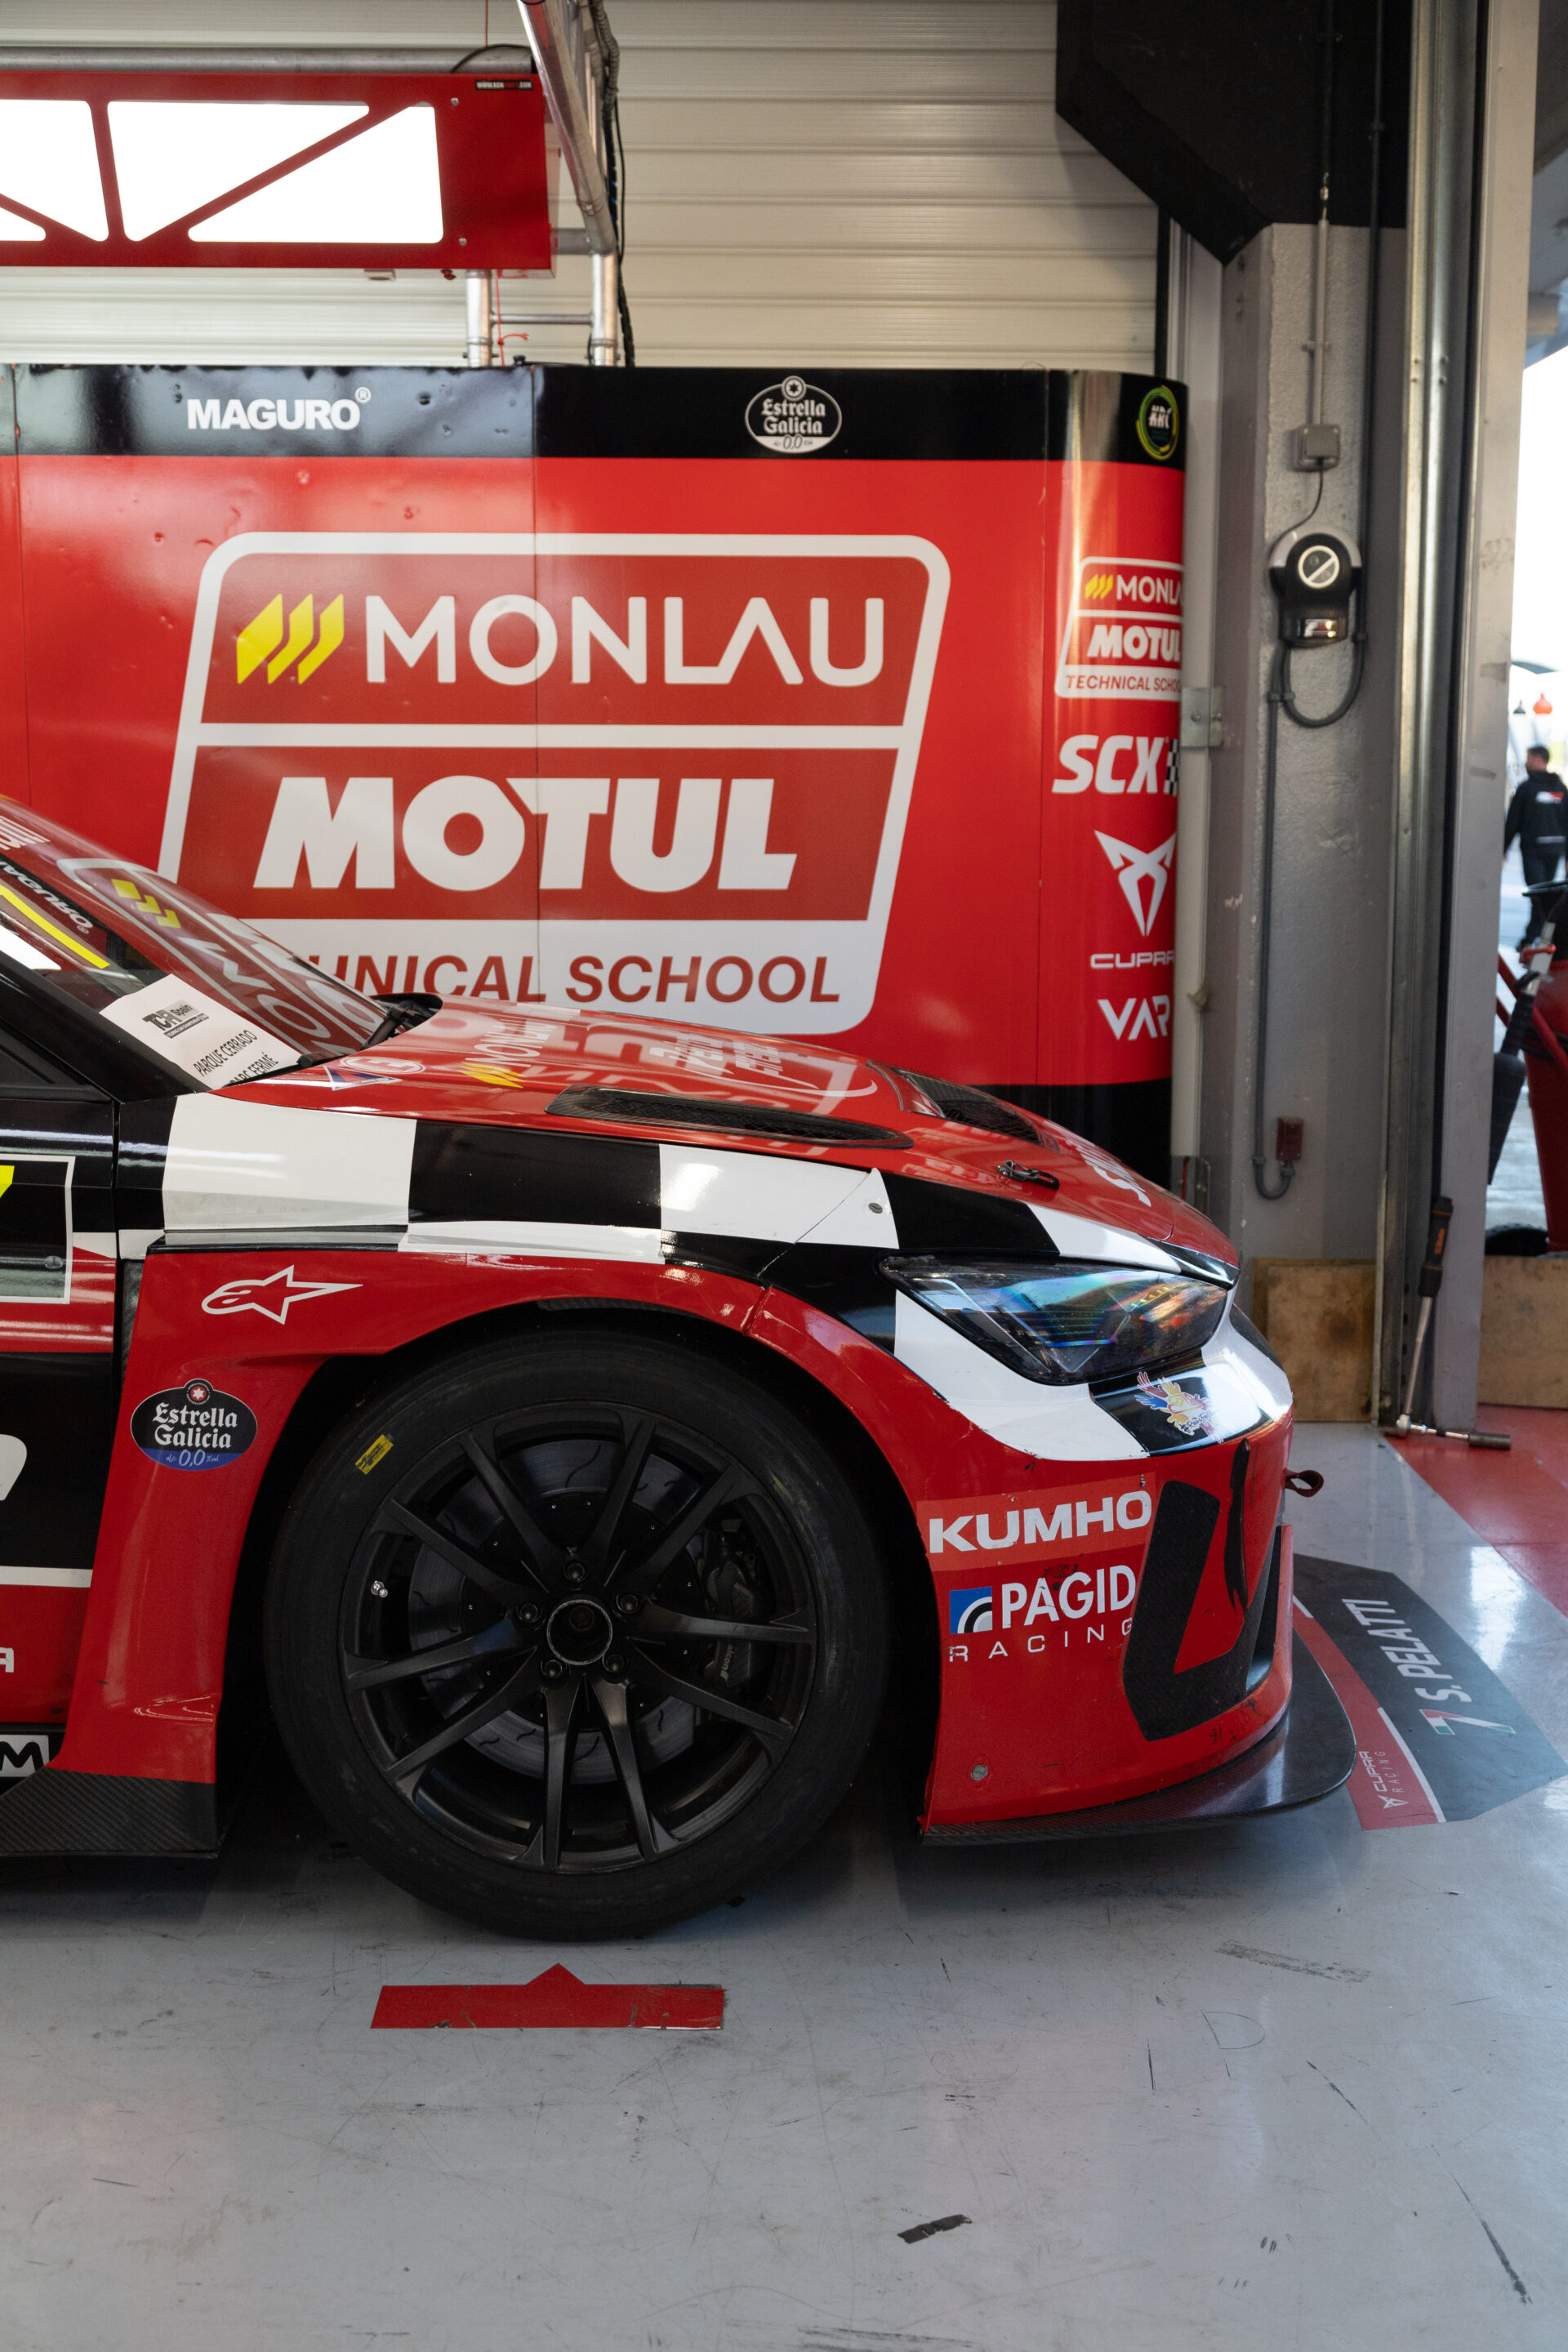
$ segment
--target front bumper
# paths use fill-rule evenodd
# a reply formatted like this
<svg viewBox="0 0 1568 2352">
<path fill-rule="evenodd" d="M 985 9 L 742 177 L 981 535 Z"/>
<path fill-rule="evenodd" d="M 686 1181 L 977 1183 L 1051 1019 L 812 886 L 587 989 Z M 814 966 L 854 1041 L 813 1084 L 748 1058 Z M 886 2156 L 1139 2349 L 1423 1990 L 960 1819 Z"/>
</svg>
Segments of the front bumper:
<svg viewBox="0 0 1568 2352">
<path fill-rule="evenodd" d="M 1261 1742 L 1217 1767 L 1163 1789 L 1120 1802 L 1041 1816 L 933 1826 L 925 1831 L 923 1843 L 932 1846 L 1013 1844 L 1197 1828 L 1233 1819 L 1289 1810 L 1331 1794 L 1346 1782 L 1356 1759 L 1355 1738 L 1336 1694 L 1298 1635 L 1292 1641 L 1292 1695 L 1284 1717 Z"/>
</svg>

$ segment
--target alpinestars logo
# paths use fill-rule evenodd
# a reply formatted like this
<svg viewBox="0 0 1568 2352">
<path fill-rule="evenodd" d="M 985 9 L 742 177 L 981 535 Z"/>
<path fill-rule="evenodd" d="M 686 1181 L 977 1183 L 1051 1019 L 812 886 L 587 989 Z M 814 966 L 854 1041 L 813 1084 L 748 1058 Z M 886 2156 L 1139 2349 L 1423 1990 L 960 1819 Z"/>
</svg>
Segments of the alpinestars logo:
<svg viewBox="0 0 1568 2352">
<path fill-rule="evenodd" d="M 1145 852 L 1098 831 L 1096 837 L 1117 875 L 1121 888 L 1143 937 L 1149 936 L 1168 884 L 1176 841 L 1174 833 L 1154 850 Z M 1146 903 L 1142 894 L 1144 885 L 1149 886 Z"/>
<path fill-rule="evenodd" d="M 361 1285 L 300 1280 L 292 1265 L 268 1276 L 236 1279 L 218 1287 L 203 1301 L 204 1311 L 214 1316 L 254 1312 L 283 1326 L 293 1305 L 356 1288 Z"/>
</svg>

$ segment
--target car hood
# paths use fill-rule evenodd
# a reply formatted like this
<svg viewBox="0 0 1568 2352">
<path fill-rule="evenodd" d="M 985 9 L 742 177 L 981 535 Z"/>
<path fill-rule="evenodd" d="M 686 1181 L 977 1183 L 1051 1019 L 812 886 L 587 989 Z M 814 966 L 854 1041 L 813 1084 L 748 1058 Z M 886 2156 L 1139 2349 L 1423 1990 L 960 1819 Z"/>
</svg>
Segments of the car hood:
<svg viewBox="0 0 1568 2352">
<path fill-rule="evenodd" d="M 1197 1250 L 1234 1266 L 1237 1255 L 1215 1227 L 1171 1193 L 1067 1129 L 973 1090 L 891 1069 L 829 1047 L 629 1017 L 615 1021 L 555 1007 L 479 1006 L 451 1001 L 416 1027 L 363 1053 L 226 1091 L 226 1098 L 300 1109 L 340 1111 L 452 1124 L 630 1136 L 891 1173 L 1027 1201 L 1046 1213 L 1065 1255 L 1103 1255 L 1113 1238 L 1092 1226 Z M 1057 1181 L 1053 1188 L 1004 1171 L 1016 1166 L 1040 1170 Z"/>
</svg>

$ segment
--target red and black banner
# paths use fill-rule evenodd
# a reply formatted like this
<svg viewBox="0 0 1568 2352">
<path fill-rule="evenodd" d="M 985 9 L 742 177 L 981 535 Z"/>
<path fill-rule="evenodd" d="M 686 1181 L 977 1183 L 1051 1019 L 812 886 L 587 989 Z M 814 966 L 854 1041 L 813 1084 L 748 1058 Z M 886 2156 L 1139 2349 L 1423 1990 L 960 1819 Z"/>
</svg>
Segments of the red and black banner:
<svg viewBox="0 0 1568 2352">
<path fill-rule="evenodd" d="M 9 764 L 15 794 L 216 900 L 366 990 L 562 1003 L 812 1038 L 1010 1092 L 1163 1175 L 1169 1076 L 1182 625 L 1182 418 L 1178 391 L 1147 378 L 1024 372 L 829 373 L 764 380 L 752 371 L 21 369 L 12 370 L 17 458 L 1 468 L 0 657 L 16 663 Z"/>
</svg>

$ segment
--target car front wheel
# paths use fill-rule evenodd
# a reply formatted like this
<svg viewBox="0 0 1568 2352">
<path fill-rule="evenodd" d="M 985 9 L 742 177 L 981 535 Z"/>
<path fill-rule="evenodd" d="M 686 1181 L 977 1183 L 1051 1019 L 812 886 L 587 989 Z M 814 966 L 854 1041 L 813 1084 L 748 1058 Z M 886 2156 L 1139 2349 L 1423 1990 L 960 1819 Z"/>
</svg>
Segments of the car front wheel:
<svg viewBox="0 0 1568 2352">
<path fill-rule="evenodd" d="M 702 1910 L 751 1886 L 810 1836 L 847 1787 L 873 1729 L 885 1676 L 887 1599 L 866 1516 L 830 1450 L 763 1385 L 670 1338 L 579 1329 L 492 1341 L 405 1378 L 333 1433 L 306 1475 L 280 1530 L 268 1592 L 267 1646 L 272 1699 L 284 1740 L 310 1795 L 353 1844 L 404 1887 L 444 1908 L 531 1937 L 639 1934 Z"/>
</svg>

